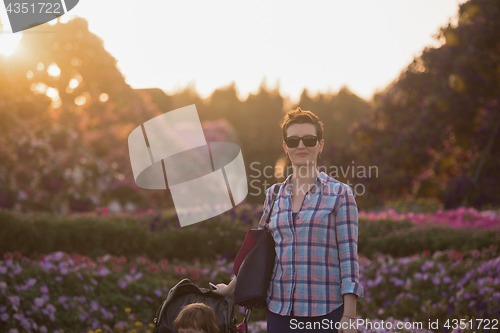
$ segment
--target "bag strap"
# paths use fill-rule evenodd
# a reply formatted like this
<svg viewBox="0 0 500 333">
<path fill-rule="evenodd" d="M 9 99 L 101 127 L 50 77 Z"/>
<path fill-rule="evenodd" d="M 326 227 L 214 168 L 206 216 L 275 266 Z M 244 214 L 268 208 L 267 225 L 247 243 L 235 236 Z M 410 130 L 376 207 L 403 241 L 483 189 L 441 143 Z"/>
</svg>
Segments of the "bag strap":
<svg viewBox="0 0 500 333">
<path fill-rule="evenodd" d="M 233 273 L 237 276 L 242 263 L 246 257 L 254 247 L 257 243 L 257 242 L 251 230 L 248 230 L 244 241 L 242 246 L 236 256 L 235 260 L 233 264 Z M 275 185 L 272 195 L 272 205 L 267 218 L 265 226 L 265 231 L 267 232 L 269 222 L 270 218 L 273 208 L 276 197 L 280 187 Z"/>
<path fill-rule="evenodd" d="M 275 186 L 272 195 L 272 205 L 266 221 L 264 228 L 267 232 L 269 227 L 269 223 L 270 217 L 272 212 L 276 197 L 279 192 L 281 185 L 279 186 Z M 280 183 L 279 183 L 277 184 L 282 184 Z"/>
</svg>

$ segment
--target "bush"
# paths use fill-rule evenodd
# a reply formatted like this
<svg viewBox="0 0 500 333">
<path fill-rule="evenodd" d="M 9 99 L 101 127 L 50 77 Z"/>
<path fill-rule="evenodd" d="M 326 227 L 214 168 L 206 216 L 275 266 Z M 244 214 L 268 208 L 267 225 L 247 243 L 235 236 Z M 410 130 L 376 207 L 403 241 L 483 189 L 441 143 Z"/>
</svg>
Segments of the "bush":
<svg viewBox="0 0 500 333">
<path fill-rule="evenodd" d="M 93 258 L 107 254 L 129 257 L 145 256 L 157 261 L 162 258 L 188 260 L 195 258 L 210 259 L 218 255 L 233 260 L 242 243 L 248 229 L 257 227 L 261 212 L 254 206 L 243 206 L 209 220 L 186 227 L 180 228 L 176 216 L 172 211 L 138 217 L 127 215 L 118 216 L 90 214 L 84 215 L 21 214 L 0 211 L 0 253 L 19 251 L 26 254 L 48 253 L 57 251 L 82 254 Z M 407 256 L 427 250 L 432 252 L 449 249 L 460 251 L 485 248 L 500 241 L 500 227 L 484 228 L 456 228 L 438 223 L 420 224 L 404 220 L 375 219 L 359 218 L 358 252 L 368 258 L 374 258 L 379 252 L 396 256 Z"/>
</svg>

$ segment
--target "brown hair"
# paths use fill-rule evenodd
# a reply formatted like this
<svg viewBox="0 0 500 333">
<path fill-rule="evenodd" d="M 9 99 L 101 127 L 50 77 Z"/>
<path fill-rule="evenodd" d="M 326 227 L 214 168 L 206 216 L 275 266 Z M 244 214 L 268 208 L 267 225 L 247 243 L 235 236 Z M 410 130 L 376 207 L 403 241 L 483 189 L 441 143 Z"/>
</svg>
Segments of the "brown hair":
<svg viewBox="0 0 500 333">
<path fill-rule="evenodd" d="M 207 305 L 203 303 L 193 303 L 184 307 L 174 321 L 174 325 L 176 330 L 189 328 L 198 330 L 202 330 L 206 333 L 221 333 L 217 325 L 217 321 L 213 310 Z"/>
<path fill-rule="evenodd" d="M 285 139 L 287 134 L 287 130 L 290 125 L 295 124 L 310 123 L 314 125 L 316 129 L 316 133 L 320 142 L 323 138 L 323 124 L 315 114 L 310 111 L 302 111 L 299 106 L 297 109 L 287 112 L 284 117 L 281 126 L 282 130 L 282 134 L 283 140 Z"/>
</svg>

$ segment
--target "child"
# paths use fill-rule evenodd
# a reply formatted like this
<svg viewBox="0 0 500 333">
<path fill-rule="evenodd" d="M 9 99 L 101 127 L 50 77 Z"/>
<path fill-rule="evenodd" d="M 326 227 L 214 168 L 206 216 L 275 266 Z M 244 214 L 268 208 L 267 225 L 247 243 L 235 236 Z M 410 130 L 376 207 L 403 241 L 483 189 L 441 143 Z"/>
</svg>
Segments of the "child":
<svg viewBox="0 0 500 333">
<path fill-rule="evenodd" d="M 184 307 L 174 321 L 174 326 L 178 333 L 220 333 L 217 323 L 216 317 L 212 309 L 207 305 L 203 303 L 193 303 Z"/>
</svg>

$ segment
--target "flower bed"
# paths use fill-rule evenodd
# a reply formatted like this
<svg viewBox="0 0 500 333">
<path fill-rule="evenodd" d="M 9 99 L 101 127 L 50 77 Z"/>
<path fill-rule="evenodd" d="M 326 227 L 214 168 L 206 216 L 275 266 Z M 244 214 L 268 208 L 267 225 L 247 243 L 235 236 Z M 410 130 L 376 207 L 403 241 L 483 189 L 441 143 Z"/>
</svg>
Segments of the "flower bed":
<svg viewBox="0 0 500 333">
<path fill-rule="evenodd" d="M 144 257 L 136 257 L 132 260 L 122 257 L 106 255 L 94 260 L 81 255 L 58 252 L 29 259 L 16 252 L 6 253 L 0 265 L 0 331 L 54 332 L 61 329 L 65 332 L 101 332 L 124 331 L 140 333 L 149 331 L 157 309 L 166 297 L 169 289 L 186 276 L 199 287 L 208 286 L 209 281 L 216 283 L 230 281 L 232 263 L 223 258 L 210 262 L 199 261 L 183 262 L 162 260 L 154 261 Z M 444 321 L 455 318 L 498 318 L 500 314 L 500 256 L 496 246 L 480 251 L 474 250 L 465 252 L 449 251 L 437 252 L 431 255 L 429 251 L 403 258 L 381 255 L 372 260 L 360 255 L 360 281 L 365 290 L 365 297 L 358 302 L 358 319 L 380 320 L 380 318 L 395 322 L 395 318 L 405 321 L 418 321 L 427 323 L 428 319 Z M 250 332 L 259 332 L 265 329 L 263 313 L 252 313 Z"/>
</svg>

